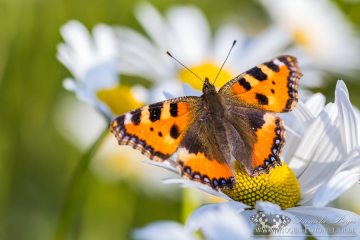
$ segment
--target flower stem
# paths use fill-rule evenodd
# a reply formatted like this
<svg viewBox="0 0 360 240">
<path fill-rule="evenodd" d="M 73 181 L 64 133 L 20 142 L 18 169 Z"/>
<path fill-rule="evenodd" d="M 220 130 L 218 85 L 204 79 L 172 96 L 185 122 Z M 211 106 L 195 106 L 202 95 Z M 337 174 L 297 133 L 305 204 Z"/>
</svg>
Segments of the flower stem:
<svg viewBox="0 0 360 240">
<path fill-rule="evenodd" d="M 83 194 L 84 186 L 84 178 L 89 166 L 90 161 L 94 155 L 101 144 L 108 131 L 107 127 L 99 136 L 88 150 L 83 154 L 78 163 L 75 169 L 71 179 L 69 185 L 59 217 L 54 236 L 54 240 L 60 240 L 67 239 L 76 209 L 80 205 L 81 195 Z"/>
</svg>

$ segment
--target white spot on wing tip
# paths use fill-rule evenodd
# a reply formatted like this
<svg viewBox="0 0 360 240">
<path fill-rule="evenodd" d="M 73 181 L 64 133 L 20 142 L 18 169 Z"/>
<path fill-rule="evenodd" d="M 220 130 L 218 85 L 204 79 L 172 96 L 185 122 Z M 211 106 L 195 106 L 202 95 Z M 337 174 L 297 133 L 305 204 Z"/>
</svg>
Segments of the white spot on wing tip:
<svg viewBox="0 0 360 240">
<path fill-rule="evenodd" d="M 278 59 L 274 59 L 273 62 L 275 64 L 278 66 L 281 66 L 285 64 Z"/>
<path fill-rule="evenodd" d="M 130 113 L 126 113 L 125 116 L 124 124 L 129 124 L 131 121 L 132 114 Z"/>
</svg>

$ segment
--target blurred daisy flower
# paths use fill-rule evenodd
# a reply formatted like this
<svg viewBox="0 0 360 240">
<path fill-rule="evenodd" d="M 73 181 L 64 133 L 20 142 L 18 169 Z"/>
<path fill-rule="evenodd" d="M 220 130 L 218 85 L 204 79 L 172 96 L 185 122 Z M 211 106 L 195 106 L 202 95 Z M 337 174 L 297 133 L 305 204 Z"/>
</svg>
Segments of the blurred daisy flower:
<svg viewBox="0 0 360 240">
<path fill-rule="evenodd" d="M 280 41 L 268 41 L 270 34 L 277 34 L 272 31 L 264 31 L 251 41 L 241 29 L 233 25 L 227 24 L 220 27 L 212 37 L 209 24 L 201 11 L 193 6 L 179 6 L 170 8 L 163 17 L 151 4 L 143 3 L 136 8 L 135 15 L 149 37 L 144 36 L 132 29 L 125 27 L 116 28 L 116 35 L 119 42 L 119 53 L 121 51 L 122 73 L 137 76 L 152 80 L 155 84 L 149 96 L 149 102 L 165 100 L 161 93 L 165 90 L 176 96 L 181 96 L 181 83 L 187 83 L 199 91 L 202 87 L 202 82 L 189 72 L 167 56 L 166 52 L 168 51 L 203 79 L 207 77 L 214 79 L 220 68 L 233 41 L 237 39 L 237 44 L 232 53 L 231 58 L 217 78 L 216 85 L 221 86 L 238 74 L 269 58 L 276 56 L 280 53 L 280 49 L 284 44 Z"/>
<path fill-rule="evenodd" d="M 58 50 L 57 57 L 70 71 L 73 75 L 74 79 L 68 78 L 64 80 L 63 84 L 66 89 L 75 93 L 79 99 L 93 106 L 109 119 L 112 119 L 114 115 L 120 114 L 136 107 L 140 106 L 140 102 L 134 98 L 132 90 L 130 87 L 123 84 L 119 85 L 119 66 L 117 46 L 112 28 L 102 24 L 95 26 L 93 32 L 93 38 L 89 33 L 85 27 L 80 23 L 76 21 L 70 21 L 61 28 L 61 33 L 65 42 L 58 45 Z"/>
<path fill-rule="evenodd" d="M 201 89 L 202 83 L 188 71 L 169 59 L 165 51 L 169 51 L 177 58 L 202 78 L 207 77 L 211 79 L 215 77 L 233 40 L 237 39 L 238 43 L 231 56 L 230 60 L 218 77 L 217 86 L 221 86 L 231 78 L 265 60 L 281 54 L 290 53 L 299 57 L 300 66 L 304 73 L 303 86 L 316 87 L 323 85 L 323 74 L 330 71 L 337 73 L 348 74 L 354 73 L 360 64 L 360 45 L 349 23 L 331 3 L 325 0 L 314 3 L 310 0 L 297 0 L 293 1 L 271 0 L 262 2 L 265 8 L 271 16 L 273 21 L 270 26 L 253 36 L 243 31 L 241 27 L 230 24 L 224 24 L 212 35 L 208 22 L 202 12 L 194 6 L 179 6 L 170 8 L 163 17 L 152 5 L 146 3 L 140 4 L 135 12 L 136 17 L 148 36 L 147 37 L 127 27 L 117 28 L 116 35 L 121 44 L 118 50 L 122 53 L 120 57 L 123 64 L 123 73 L 142 77 L 154 81 L 154 87 L 149 95 L 149 102 L 163 100 L 161 93 L 164 89 L 170 89 L 174 95 L 180 96 L 179 85 L 186 82 L 196 89 Z"/>
<path fill-rule="evenodd" d="M 325 97 L 320 94 L 315 94 L 305 102 L 299 102 L 294 111 L 283 115 L 287 131 L 287 141 L 282 156 L 284 160 L 283 165 L 272 169 L 269 174 L 265 174 L 255 177 L 250 177 L 241 165 L 236 165 L 235 177 L 236 183 L 232 189 L 224 189 L 220 193 L 207 186 L 185 179 L 167 179 L 164 183 L 178 183 L 186 187 L 194 187 L 227 200 L 228 202 L 203 206 L 194 212 L 187 221 L 184 229 L 188 232 L 194 232 L 207 226 L 206 216 L 213 214 L 223 205 L 231 208 L 233 213 L 238 213 L 238 217 L 246 221 L 248 226 L 259 234 L 269 234 L 277 236 L 304 236 L 308 235 L 319 236 L 360 236 L 360 216 L 344 210 L 325 207 L 360 180 L 360 114 L 351 104 L 346 86 L 343 81 L 338 81 L 335 93 L 335 103 L 330 103 L 325 106 Z M 220 230 L 220 234 L 225 233 Z"/>
<path fill-rule="evenodd" d="M 288 39 L 288 44 L 294 43 L 290 50 L 291 54 L 298 56 L 303 65 L 302 69 L 308 71 L 308 73 L 304 72 L 304 78 L 313 80 L 313 85 L 320 85 L 324 79 L 322 76 L 326 72 L 341 73 L 347 75 L 354 74 L 360 66 L 360 43 L 353 30 L 351 24 L 339 10 L 331 1 L 325 0 L 311 1 L 313 0 L 294 0 L 290 1 L 284 0 L 262 0 L 261 2 L 270 15 L 271 18 L 274 22 L 274 27 L 279 33 L 282 29 L 285 33 L 275 36 L 280 40 Z"/>
</svg>

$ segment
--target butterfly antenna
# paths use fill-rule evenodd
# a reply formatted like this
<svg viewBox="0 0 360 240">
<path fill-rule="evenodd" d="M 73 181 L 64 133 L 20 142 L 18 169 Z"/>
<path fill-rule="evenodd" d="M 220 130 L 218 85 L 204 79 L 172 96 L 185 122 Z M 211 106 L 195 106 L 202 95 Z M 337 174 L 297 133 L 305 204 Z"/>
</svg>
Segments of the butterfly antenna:
<svg viewBox="0 0 360 240">
<path fill-rule="evenodd" d="M 202 79 L 195 73 L 181 62 L 177 59 L 169 52 L 167 50 L 166 54 L 172 58 L 178 63 L 190 72 L 199 79 L 203 82 L 205 81 Z"/>
<path fill-rule="evenodd" d="M 234 40 L 230 49 L 220 69 L 217 74 L 213 83 L 214 85 L 216 81 L 226 62 L 228 58 L 229 57 L 231 52 L 237 41 L 235 40 Z"/>
</svg>

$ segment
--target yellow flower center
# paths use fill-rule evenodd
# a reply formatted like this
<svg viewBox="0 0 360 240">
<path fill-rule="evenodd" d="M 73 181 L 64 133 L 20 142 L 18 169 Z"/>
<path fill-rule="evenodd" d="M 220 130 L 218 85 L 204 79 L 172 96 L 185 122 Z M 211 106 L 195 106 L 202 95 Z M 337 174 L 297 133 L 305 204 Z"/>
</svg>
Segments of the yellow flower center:
<svg viewBox="0 0 360 240">
<path fill-rule="evenodd" d="M 133 97 L 130 87 L 125 85 L 120 85 L 113 88 L 106 89 L 102 89 L 97 92 L 97 96 L 99 100 L 108 106 L 111 111 L 114 115 L 119 115 L 124 113 L 130 110 L 140 107 L 142 104 Z"/>
<path fill-rule="evenodd" d="M 314 42 L 309 35 L 309 32 L 304 29 L 300 28 L 293 30 L 293 38 L 295 42 L 296 43 L 304 48 L 306 52 L 310 54 L 314 54 L 314 51 L 316 51 L 316 48 Z"/>
<path fill-rule="evenodd" d="M 210 61 L 208 61 L 204 63 L 203 64 L 191 67 L 190 68 L 191 70 L 203 79 L 205 79 L 205 77 L 209 77 L 210 82 L 213 82 L 220 69 L 221 66 L 219 66 Z M 189 84 L 194 88 L 200 90 L 202 89 L 203 83 L 203 82 L 198 79 L 190 72 L 186 69 L 181 69 L 178 74 L 180 79 L 184 82 Z M 232 76 L 230 72 L 223 68 L 218 77 L 215 85 L 216 87 L 220 87 L 230 80 Z"/>
<path fill-rule="evenodd" d="M 282 166 L 277 166 L 270 170 L 269 174 L 264 174 L 255 177 L 251 177 L 240 164 L 236 163 L 235 173 L 236 183 L 232 189 L 223 190 L 223 192 L 231 198 L 237 201 L 242 202 L 250 206 L 254 207 L 256 202 L 260 200 L 267 201 L 277 204 L 284 209 L 287 208 L 293 207 L 300 201 L 300 188 L 296 177 L 290 168 L 282 161 Z"/>
</svg>

